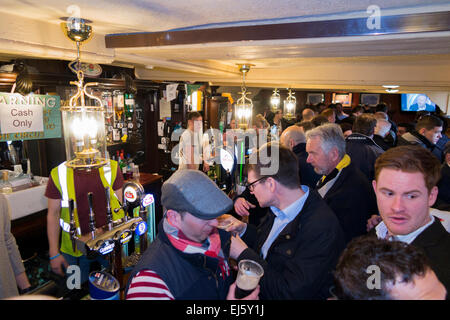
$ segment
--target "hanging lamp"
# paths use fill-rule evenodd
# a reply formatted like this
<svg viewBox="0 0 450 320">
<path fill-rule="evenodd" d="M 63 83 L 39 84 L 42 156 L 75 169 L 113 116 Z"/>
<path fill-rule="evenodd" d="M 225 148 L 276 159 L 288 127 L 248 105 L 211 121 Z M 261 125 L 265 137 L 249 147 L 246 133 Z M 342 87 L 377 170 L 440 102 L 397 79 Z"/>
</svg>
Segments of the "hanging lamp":
<svg viewBox="0 0 450 320">
<path fill-rule="evenodd" d="M 296 99 L 294 96 L 295 92 L 291 92 L 293 91 L 290 89 L 288 89 L 288 96 L 284 101 L 284 105 L 283 116 L 287 119 L 291 119 L 295 118 L 296 100 Z"/>
<path fill-rule="evenodd" d="M 252 118 L 253 107 L 253 103 L 251 99 L 246 96 L 252 92 L 247 92 L 245 85 L 245 76 L 249 71 L 252 64 L 238 64 L 240 72 L 242 73 L 243 79 L 243 83 L 241 87 L 241 92 L 238 93 L 242 96 L 237 100 L 235 108 L 236 119 L 238 127 L 245 130 L 251 126 Z"/>
<path fill-rule="evenodd" d="M 92 37 L 92 28 L 87 23 L 91 21 L 72 17 L 67 19 L 61 18 L 67 21 L 60 24 L 67 38 L 76 43 L 77 51 L 76 65 L 77 67 L 77 77 L 78 81 L 71 81 L 70 84 L 77 86 L 77 93 L 69 99 L 69 106 L 61 107 L 62 119 L 66 152 L 66 166 L 73 168 L 89 170 L 93 168 L 98 168 L 108 163 L 108 156 L 106 142 L 106 136 L 104 120 L 104 109 L 101 99 L 87 92 L 88 87 L 98 86 L 97 82 L 88 83 L 84 84 L 84 73 L 81 67 L 80 52 L 80 45 Z M 98 105 L 86 105 L 86 97 L 92 98 L 90 101 L 97 101 Z"/>
<path fill-rule="evenodd" d="M 280 110 L 280 97 L 279 90 L 276 88 L 275 88 L 272 95 L 270 100 L 271 110 L 273 112 L 277 112 L 275 111 Z"/>
</svg>

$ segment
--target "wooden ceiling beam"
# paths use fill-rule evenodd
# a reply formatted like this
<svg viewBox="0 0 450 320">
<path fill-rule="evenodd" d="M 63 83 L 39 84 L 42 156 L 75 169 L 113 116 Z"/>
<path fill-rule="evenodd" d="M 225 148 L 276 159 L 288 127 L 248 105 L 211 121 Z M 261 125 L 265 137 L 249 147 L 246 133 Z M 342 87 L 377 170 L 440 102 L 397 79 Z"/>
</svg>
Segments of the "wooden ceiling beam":
<svg viewBox="0 0 450 320">
<path fill-rule="evenodd" d="M 291 39 L 356 36 L 401 34 L 427 32 L 450 31 L 450 11 L 384 16 L 380 14 L 379 27 L 370 28 L 372 19 L 377 19 L 373 17 L 341 19 L 333 20 L 298 22 L 278 24 L 266 24 L 204 29 L 156 32 L 131 33 L 119 34 L 109 34 L 105 36 L 106 48 L 125 48 L 182 45 L 244 41 L 272 40 Z"/>
</svg>

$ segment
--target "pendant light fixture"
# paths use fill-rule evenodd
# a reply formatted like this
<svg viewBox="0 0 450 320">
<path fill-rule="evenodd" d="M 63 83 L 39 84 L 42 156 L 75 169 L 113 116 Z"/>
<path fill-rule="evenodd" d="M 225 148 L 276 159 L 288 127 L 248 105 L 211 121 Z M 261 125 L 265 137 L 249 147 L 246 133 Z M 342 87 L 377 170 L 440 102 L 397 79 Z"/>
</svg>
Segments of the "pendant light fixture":
<svg viewBox="0 0 450 320">
<path fill-rule="evenodd" d="M 293 91 L 290 89 L 288 89 L 288 97 L 284 101 L 284 105 L 283 116 L 287 119 L 291 119 L 295 118 L 296 103 L 296 99 L 294 96 L 295 92 L 291 92 Z"/>
<path fill-rule="evenodd" d="M 105 128 L 104 121 L 104 110 L 101 99 L 87 92 L 88 87 L 98 86 L 98 83 L 88 83 L 84 84 L 84 73 L 81 67 L 80 52 L 80 45 L 92 37 L 92 28 L 86 23 L 91 22 L 84 19 L 71 17 L 67 19 L 61 18 L 67 21 L 60 24 L 67 38 L 76 43 L 77 51 L 77 77 L 78 81 L 71 81 L 70 84 L 77 86 L 77 93 L 69 99 L 69 106 L 61 107 L 62 118 L 67 161 L 65 165 L 72 168 L 87 169 L 98 168 L 108 163 Z M 86 96 L 98 102 L 97 106 L 92 106 L 84 104 L 86 100 Z"/>
<path fill-rule="evenodd" d="M 251 99 L 246 96 L 252 92 L 247 92 L 245 85 L 245 76 L 249 71 L 251 66 L 254 66 L 250 64 L 238 64 L 239 70 L 242 74 L 243 78 L 243 82 L 241 88 L 241 92 L 238 93 L 242 96 L 236 101 L 235 111 L 238 127 L 245 130 L 251 126 L 252 118 L 253 107 L 253 103 Z"/>
<path fill-rule="evenodd" d="M 280 109 L 280 97 L 279 90 L 276 88 L 275 88 L 272 95 L 270 100 L 271 110 L 273 112 L 275 112 Z"/>
</svg>

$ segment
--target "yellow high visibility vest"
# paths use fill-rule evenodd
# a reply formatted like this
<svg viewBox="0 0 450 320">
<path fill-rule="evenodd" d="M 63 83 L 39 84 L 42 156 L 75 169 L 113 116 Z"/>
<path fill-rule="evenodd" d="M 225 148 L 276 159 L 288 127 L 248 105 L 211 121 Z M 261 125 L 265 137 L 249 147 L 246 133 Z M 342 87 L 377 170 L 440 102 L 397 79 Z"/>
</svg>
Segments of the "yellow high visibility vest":
<svg viewBox="0 0 450 320">
<path fill-rule="evenodd" d="M 67 254 L 77 257 L 82 256 L 82 252 L 77 249 L 73 252 L 72 243 L 70 236 L 70 224 L 69 203 L 69 199 L 74 199 L 74 215 L 75 225 L 78 235 L 81 235 L 77 211 L 75 190 L 74 181 L 73 169 L 66 166 L 66 162 L 62 162 L 59 166 L 52 169 L 51 174 L 52 179 L 62 196 L 61 203 L 60 221 L 61 231 L 61 246 L 60 251 Z M 113 211 L 121 206 L 120 205 L 119 201 L 112 187 L 116 178 L 117 169 L 118 163 L 111 159 L 108 164 L 98 169 L 100 176 L 104 188 L 109 187 L 110 189 L 110 202 L 114 221 L 124 217 L 124 213 L 122 209 L 117 213 Z"/>
</svg>

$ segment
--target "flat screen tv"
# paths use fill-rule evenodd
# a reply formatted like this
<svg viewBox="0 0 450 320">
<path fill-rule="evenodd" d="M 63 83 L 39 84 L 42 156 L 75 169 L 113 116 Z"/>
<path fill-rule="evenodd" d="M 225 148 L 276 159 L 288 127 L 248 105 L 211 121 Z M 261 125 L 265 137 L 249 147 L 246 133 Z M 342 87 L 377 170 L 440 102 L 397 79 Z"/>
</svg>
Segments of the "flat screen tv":
<svg viewBox="0 0 450 320">
<path fill-rule="evenodd" d="M 423 111 L 421 110 L 427 111 L 434 112 L 436 108 L 435 102 L 434 104 L 427 95 L 423 94 L 409 93 L 411 94 L 402 94 L 401 97 L 401 111 L 409 111 L 413 112 L 418 111 Z"/>
</svg>

